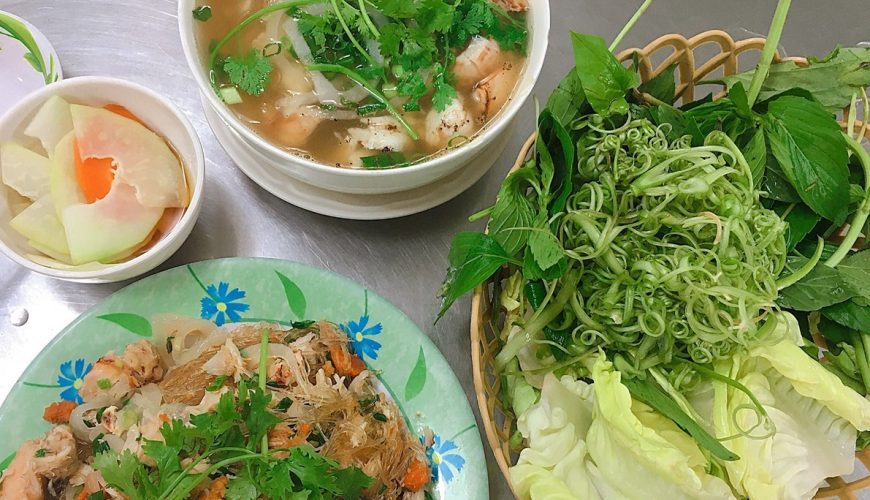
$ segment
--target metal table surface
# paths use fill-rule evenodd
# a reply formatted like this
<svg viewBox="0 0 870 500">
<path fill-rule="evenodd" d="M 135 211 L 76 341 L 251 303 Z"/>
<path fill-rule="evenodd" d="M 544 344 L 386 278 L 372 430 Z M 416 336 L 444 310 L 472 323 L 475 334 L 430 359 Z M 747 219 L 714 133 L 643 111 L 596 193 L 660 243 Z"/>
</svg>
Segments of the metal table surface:
<svg viewBox="0 0 870 500">
<path fill-rule="evenodd" d="M 204 259 L 237 256 L 262 256 L 300 261 L 344 274 L 393 302 L 429 334 L 451 364 L 475 408 L 469 350 L 469 299 L 460 300 L 437 325 L 432 325 L 440 303 L 436 296 L 446 267 L 449 244 L 453 233 L 481 225 L 468 223 L 465 217 L 491 204 L 502 179 L 535 121 L 531 100 L 520 115 L 510 143 L 491 171 L 465 193 L 440 207 L 398 220 L 371 222 L 339 220 L 310 213 L 274 198 L 245 177 L 233 164 L 216 141 L 203 116 L 198 92 L 182 54 L 176 20 L 176 2 L 167 0 L 0 0 L 0 8 L 29 20 L 53 42 L 66 76 L 109 75 L 141 83 L 171 98 L 189 117 L 202 140 L 207 160 L 206 200 L 196 227 L 183 248 L 156 271 Z M 78 315 L 126 284 L 85 285 L 60 282 L 25 270 L 5 258 L 0 259 L 0 398 L 4 398 L 31 360 L 53 336 Z M 766 32 L 776 1 L 772 0 L 660 0 L 654 3 L 623 43 L 622 47 L 642 45 L 664 33 L 678 32 L 689 35 L 720 27 L 739 39 Z M 549 53 L 534 93 L 543 100 L 573 63 L 568 33 L 572 30 L 598 34 L 611 40 L 641 0 L 551 0 L 552 22 Z M 824 2 L 795 2 L 781 42 L 789 54 L 822 55 L 839 43 L 850 45 L 869 39 L 866 0 L 831 0 Z M 488 451 L 492 498 L 509 498 L 509 491 Z M 24 326 L 14 326 L 12 319 L 23 307 L 30 313 Z"/>
</svg>

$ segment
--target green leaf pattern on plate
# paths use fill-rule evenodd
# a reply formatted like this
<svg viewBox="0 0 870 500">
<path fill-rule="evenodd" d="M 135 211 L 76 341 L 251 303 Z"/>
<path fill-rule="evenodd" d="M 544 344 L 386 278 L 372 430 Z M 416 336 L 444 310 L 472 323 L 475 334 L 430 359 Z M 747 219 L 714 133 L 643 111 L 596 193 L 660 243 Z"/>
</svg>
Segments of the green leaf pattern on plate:
<svg viewBox="0 0 870 500">
<path fill-rule="evenodd" d="M 264 321 L 290 326 L 294 320 L 306 320 L 308 313 L 334 321 L 349 338 L 351 348 L 366 364 L 401 411 L 409 427 L 422 436 L 423 427 L 434 428 L 434 442 L 427 450 L 433 478 L 442 497 L 458 496 L 486 498 L 485 467 L 476 432 L 464 439 L 460 437 L 476 427 L 470 412 L 459 419 L 465 426 L 448 439 L 442 437 L 434 425 L 421 423 L 421 408 L 428 408 L 427 415 L 438 419 L 439 427 L 456 429 L 457 417 L 441 409 L 444 402 L 433 398 L 446 382 L 441 372 L 450 369 L 426 339 L 422 345 L 414 336 L 407 336 L 405 330 L 412 327 L 396 309 L 377 298 L 377 307 L 370 312 L 368 291 L 329 273 L 295 264 L 263 259 L 228 259 L 195 264 L 162 273 L 147 280 L 157 281 L 163 275 L 173 273 L 172 290 L 162 290 L 143 286 L 141 281 L 115 295 L 127 295 L 127 300 L 114 300 L 114 296 L 69 326 L 54 343 L 59 343 L 69 330 L 99 331 L 104 336 L 113 337 L 111 347 L 101 351 L 105 344 L 84 347 L 82 342 L 77 349 L 63 351 L 68 360 L 71 353 L 82 354 L 60 364 L 60 376 L 56 370 L 47 377 L 33 377 L 46 371 L 31 367 L 25 374 L 24 389 L 62 389 L 62 398 L 80 402 L 78 389 L 92 365 L 84 359 L 95 359 L 109 349 L 121 348 L 132 340 L 99 326 L 93 320 L 122 327 L 114 330 L 149 338 L 153 332 L 148 318 L 158 312 L 197 315 L 217 323 L 220 314 L 222 323 Z M 20 397 L 53 401 L 41 396 L 16 395 L 16 388 L 3 406 Z M 339 289 L 352 287 L 361 291 L 355 304 L 345 291 Z M 0 440 L 10 418 L 0 409 Z M 128 297 L 138 295 L 127 291 L 136 288 L 147 295 L 148 299 L 134 300 Z M 404 391 L 397 393 L 390 388 L 390 384 L 404 384 Z M 401 332 L 388 332 L 385 326 L 399 324 Z M 40 383 L 32 380 L 56 378 L 57 384 Z M 451 485 L 464 475 L 460 489 L 455 491 Z M 6 447 L 0 446 L 0 453 L 14 451 L 10 442 Z M 401 343 L 416 347 L 416 358 Z M 245 268 L 256 276 L 247 276 L 235 267 Z M 389 319 L 388 323 L 373 320 L 385 314 Z M 472 460 L 474 470 L 468 475 L 468 460 Z M 378 356 L 383 348 L 391 353 L 385 357 Z M 408 372 L 407 363 L 413 360 L 414 364 Z M 28 429 L 24 435 L 34 434 L 34 429 Z M 149 302 L 160 303 L 159 307 L 149 306 Z M 327 277 L 330 284 L 319 282 Z M 192 285 L 185 285 L 184 275 Z M 438 358 L 433 367 L 432 355 Z M 182 289 L 184 296 L 175 296 Z M 246 265 L 233 266 L 236 261 Z M 355 319 L 340 321 L 342 317 Z"/>
<path fill-rule="evenodd" d="M 410 400 L 416 397 L 422 392 L 426 382 L 427 375 L 425 354 L 422 348 L 420 348 L 416 364 L 410 374 L 405 387 L 405 399 Z"/>
<path fill-rule="evenodd" d="M 46 84 L 52 83 L 58 80 L 58 76 L 55 67 L 55 61 L 53 55 L 49 55 L 49 63 L 47 68 L 40 48 L 26 25 L 20 21 L 10 16 L 0 13 L 0 36 L 4 36 L 16 40 L 22 44 L 28 52 L 24 53 L 24 58 L 37 72 L 42 74 Z"/>
<path fill-rule="evenodd" d="M 143 337 L 152 337 L 152 328 L 149 320 L 137 314 L 125 313 L 113 313 L 100 316 L 98 318 L 115 324 L 125 329 L 130 332 Z"/>
</svg>

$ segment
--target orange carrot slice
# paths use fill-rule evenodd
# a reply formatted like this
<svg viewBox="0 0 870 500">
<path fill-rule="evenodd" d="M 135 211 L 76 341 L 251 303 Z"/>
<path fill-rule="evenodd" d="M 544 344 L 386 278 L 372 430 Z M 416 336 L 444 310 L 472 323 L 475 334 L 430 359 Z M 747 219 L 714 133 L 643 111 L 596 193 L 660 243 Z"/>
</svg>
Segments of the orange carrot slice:
<svg viewBox="0 0 870 500">
<path fill-rule="evenodd" d="M 92 203 L 106 196 L 111 188 L 112 183 L 114 179 L 114 167 L 112 158 L 82 158 L 77 141 L 74 144 L 75 171 L 77 182 L 85 197 L 87 203 Z"/>
<path fill-rule="evenodd" d="M 403 478 L 402 484 L 406 490 L 413 491 L 419 491 L 429 482 L 431 473 L 429 468 L 425 463 L 418 459 L 414 459 L 411 463 Z"/>
<path fill-rule="evenodd" d="M 114 113 L 135 121 L 147 127 L 140 119 L 125 107 L 117 104 L 107 104 L 103 108 Z"/>
</svg>

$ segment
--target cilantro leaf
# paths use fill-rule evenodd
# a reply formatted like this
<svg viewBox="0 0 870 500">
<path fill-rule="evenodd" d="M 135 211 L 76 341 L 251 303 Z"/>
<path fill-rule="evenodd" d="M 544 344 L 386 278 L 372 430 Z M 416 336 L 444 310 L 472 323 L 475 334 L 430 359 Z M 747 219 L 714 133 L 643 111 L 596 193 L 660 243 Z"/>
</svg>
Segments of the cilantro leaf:
<svg viewBox="0 0 870 500">
<path fill-rule="evenodd" d="M 238 57 L 234 56 L 227 57 L 223 65 L 223 68 L 231 82 L 249 95 L 258 96 L 263 93 L 269 80 L 272 69 L 272 65 L 268 58 L 264 57 L 255 49 L 251 49 L 246 55 Z"/>
<path fill-rule="evenodd" d="M 408 19 L 415 18 L 419 10 L 419 4 L 416 2 L 408 0 L 377 0 L 375 4 L 380 12 L 385 16 L 400 19 Z"/>
<path fill-rule="evenodd" d="M 436 110 L 440 112 L 445 110 L 456 97 L 457 93 L 454 87 L 448 83 L 446 73 L 440 64 L 436 64 L 434 69 L 435 71 L 435 76 L 433 82 L 435 91 L 432 98 L 432 103 Z"/>
<path fill-rule="evenodd" d="M 147 469 L 131 451 L 127 450 L 120 454 L 113 451 L 97 454 L 94 458 L 93 467 L 98 470 L 109 485 L 119 490 L 132 500 L 145 500 L 149 498 L 148 491 L 155 491 L 154 487 L 150 482 Z"/>
</svg>

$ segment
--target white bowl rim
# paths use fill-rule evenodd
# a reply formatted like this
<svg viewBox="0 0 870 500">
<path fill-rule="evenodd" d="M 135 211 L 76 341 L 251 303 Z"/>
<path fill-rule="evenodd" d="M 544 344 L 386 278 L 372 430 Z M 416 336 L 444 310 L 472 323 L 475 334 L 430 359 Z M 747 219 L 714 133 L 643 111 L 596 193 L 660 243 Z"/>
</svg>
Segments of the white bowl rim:
<svg viewBox="0 0 870 500">
<path fill-rule="evenodd" d="M 59 269 L 44 266 L 24 257 L 0 239 L 0 250 L 13 261 L 29 269 L 51 277 L 69 280 L 110 279 L 115 275 L 121 275 L 137 267 L 146 265 L 148 261 L 171 245 L 183 230 L 195 223 L 203 197 L 205 170 L 205 160 L 201 142 L 190 122 L 175 104 L 156 92 L 140 84 L 119 78 L 103 76 L 80 76 L 65 79 L 41 88 L 25 97 L 0 117 L 0 130 L 5 129 L 12 118 L 20 109 L 35 106 L 66 88 L 73 88 L 92 85 L 125 87 L 141 94 L 146 98 L 167 109 L 182 126 L 186 134 L 191 138 L 194 148 L 194 161 L 188 166 L 196 175 L 190 202 L 181 217 L 167 234 L 158 241 L 152 248 L 130 260 L 115 264 L 111 264 L 99 269 L 82 271 Z M 139 275 L 151 270 L 153 266 L 134 274 Z"/>
<path fill-rule="evenodd" d="M 445 152 L 441 152 L 432 158 L 404 167 L 385 169 L 353 169 L 339 168 L 314 161 L 282 149 L 263 138 L 241 122 L 215 94 L 204 76 L 205 70 L 197 52 L 193 24 L 192 7 L 194 0 L 179 0 L 178 15 L 179 28 L 183 51 L 190 70 L 199 87 L 200 91 L 225 122 L 229 124 L 249 141 L 279 157 L 325 174 L 350 177 L 381 177 L 402 176 L 443 164 L 449 164 L 453 159 L 472 154 L 487 144 L 510 123 L 530 94 L 540 75 L 548 48 L 550 25 L 549 0 L 530 0 L 530 8 L 540 12 L 541 20 L 534 27 L 534 35 L 529 40 L 529 48 L 534 49 L 533 41 L 542 36 L 540 50 L 528 53 L 523 78 L 517 82 L 517 87 L 525 79 L 529 79 L 531 83 L 526 88 L 514 90 L 509 103 L 491 120 L 467 142 Z"/>
</svg>

